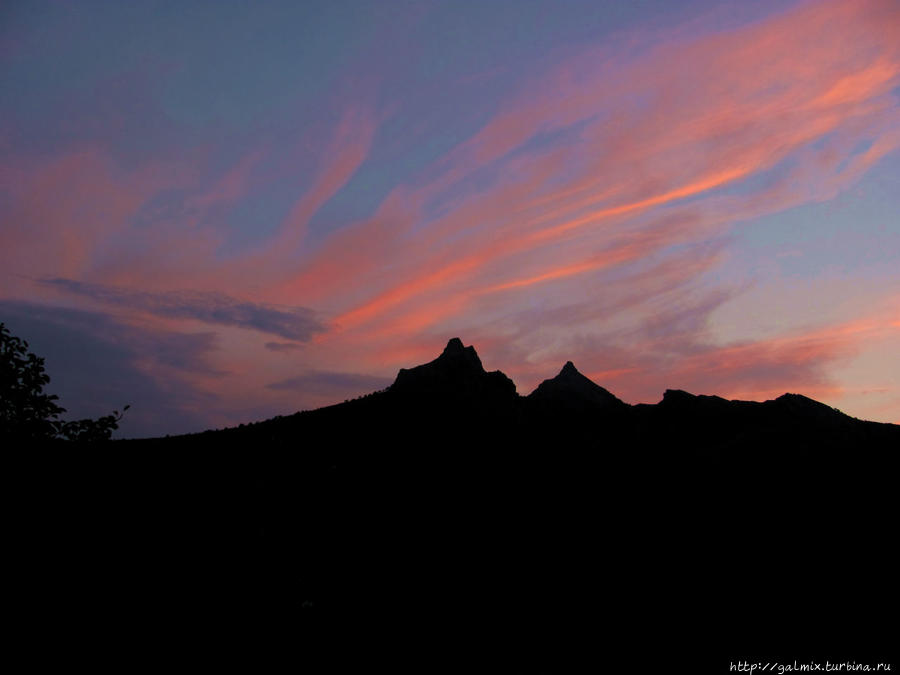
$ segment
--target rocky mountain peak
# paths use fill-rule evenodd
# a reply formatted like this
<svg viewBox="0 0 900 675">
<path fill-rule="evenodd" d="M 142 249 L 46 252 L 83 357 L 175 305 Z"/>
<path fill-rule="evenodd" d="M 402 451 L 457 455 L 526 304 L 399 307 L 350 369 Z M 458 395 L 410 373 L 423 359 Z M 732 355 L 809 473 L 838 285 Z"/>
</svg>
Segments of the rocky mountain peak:
<svg viewBox="0 0 900 675">
<path fill-rule="evenodd" d="M 464 345 L 460 338 L 456 337 L 449 340 L 440 356 L 428 363 L 409 369 L 401 369 L 391 389 L 398 393 L 425 393 L 439 395 L 456 395 L 465 394 L 476 396 L 490 395 L 515 396 L 515 384 L 500 371 L 486 372 L 474 347 Z"/>
<path fill-rule="evenodd" d="M 457 337 L 454 337 L 449 340 L 447 344 L 442 353 L 442 355 L 450 355 L 463 352 L 465 348 L 461 339 Z"/>
<path fill-rule="evenodd" d="M 590 408 L 625 407 L 625 403 L 578 371 L 572 361 L 567 361 L 557 376 L 551 379 L 545 380 L 528 397 L 533 400 L 542 400 L 580 409 L 586 406 Z"/>
<path fill-rule="evenodd" d="M 561 370 L 558 376 L 567 376 L 580 375 L 580 372 L 577 370 L 572 361 L 567 361 Z"/>
</svg>

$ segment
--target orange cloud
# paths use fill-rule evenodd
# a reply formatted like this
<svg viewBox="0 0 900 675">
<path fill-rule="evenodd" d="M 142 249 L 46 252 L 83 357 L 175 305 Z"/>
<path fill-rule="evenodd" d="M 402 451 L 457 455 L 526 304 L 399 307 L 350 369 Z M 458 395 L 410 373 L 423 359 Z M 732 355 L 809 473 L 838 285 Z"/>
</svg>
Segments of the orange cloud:
<svg viewBox="0 0 900 675">
<path fill-rule="evenodd" d="M 530 237 L 530 241 L 537 242 L 555 238 L 564 233 L 588 224 L 594 224 L 604 219 L 650 208 L 702 193 L 746 176 L 750 173 L 750 167 L 737 167 L 723 170 L 710 176 L 704 177 L 688 185 L 640 200 L 599 210 L 577 219 L 568 221 L 556 226 L 540 230 Z"/>
</svg>

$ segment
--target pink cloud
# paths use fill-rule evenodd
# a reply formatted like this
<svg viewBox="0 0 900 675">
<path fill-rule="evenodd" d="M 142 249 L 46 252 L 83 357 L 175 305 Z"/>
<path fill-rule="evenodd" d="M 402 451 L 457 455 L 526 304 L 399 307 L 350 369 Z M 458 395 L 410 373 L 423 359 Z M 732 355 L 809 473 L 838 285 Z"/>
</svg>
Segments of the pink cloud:
<svg viewBox="0 0 900 675">
<path fill-rule="evenodd" d="M 420 172 L 414 184 L 395 186 L 371 216 L 322 237 L 309 237 L 309 223 L 371 157 L 380 118 L 365 105 L 348 106 L 335 122 L 311 180 L 297 186 L 296 200 L 275 234 L 255 249 L 223 261 L 218 254 L 224 235 L 203 224 L 207 215 L 250 194 L 269 149 L 252 150 L 211 185 L 201 187 L 186 165 L 174 177 L 161 165 L 127 171 L 113 167 L 101 148 L 78 150 L 46 161 L 6 162 L 1 171 L 12 196 L 0 235 L 2 262 L 14 273 L 53 276 L 147 290 L 219 291 L 240 300 L 308 306 L 327 314 L 330 329 L 304 346 L 304 356 L 333 361 L 335 370 L 367 373 L 428 358 L 450 333 L 461 335 L 525 384 L 552 374 L 559 358 L 584 357 L 582 370 L 623 383 L 625 397 L 646 396 L 658 386 L 683 386 L 723 394 L 803 387 L 832 391 L 827 369 L 875 334 L 838 327 L 738 345 L 716 345 L 703 324 L 715 307 L 740 289 L 717 288 L 702 279 L 722 261 L 725 236 L 740 221 L 812 201 L 831 198 L 900 146 L 900 125 L 894 91 L 900 83 L 900 6 L 891 1 L 802 3 L 743 27 L 721 32 L 701 19 L 683 27 L 628 37 L 628 50 L 604 47 L 571 53 L 528 80 L 479 131 Z M 154 196 L 171 187 L 195 192 L 185 211 L 139 232 L 127 226 L 135 214 Z M 249 373 L 273 350 L 258 346 L 259 355 L 231 333 L 230 350 L 222 356 Z"/>
<path fill-rule="evenodd" d="M 169 167 L 152 165 L 126 172 L 115 166 L 110 157 L 97 148 L 87 148 L 46 159 L 8 158 L 2 168 L 4 183 L 12 194 L 11 204 L 3 218 L 5 224 L 0 232 L 5 270 L 29 276 L 52 274 L 76 277 L 89 273 L 96 256 L 114 233 L 128 226 L 142 204 L 160 190 L 171 185 L 181 177 Z"/>
<path fill-rule="evenodd" d="M 715 190 L 752 178 L 817 141 L 846 154 L 862 139 L 878 136 L 871 150 L 839 174 L 809 174 L 805 188 L 782 192 L 780 208 L 808 200 L 810 187 L 825 196 L 854 179 L 861 168 L 895 149 L 895 121 L 884 121 L 882 100 L 900 81 L 900 51 L 892 40 L 897 13 L 884 3 L 824 3 L 804 6 L 745 29 L 662 44 L 614 69 L 605 51 L 595 75 L 584 64 L 597 56 L 588 53 L 536 82 L 471 139 L 437 162 L 426 185 L 404 191 L 414 204 L 426 204 L 448 193 L 454 183 L 478 168 L 497 161 L 508 167 L 499 183 L 457 199 L 449 215 L 422 224 L 421 209 L 412 208 L 406 218 L 387 223 L 384 212 L 351 228 L 317 253 L 300 276 L 286 286 L 293 293 L 313 293 L 328 305 L 340 307 L 334 322 L 348 331 L 390 317 L 399 330 L 428 327 L 424 317 L 444 318 L 452 308 L 464 312 L 481 279 L 496 278 L 487 288 L 509 289 L 549 282 L 602 266 L 576 250 L 608 246 L 611 235 L 639 226 L 643 215 L 689 199 L 718 200 Z M 523 145 L 536 133 L 587 121 L 576 142 L 536 154 Z M 771 207 L 751 191 L 736 212 L 761 212 Z M 524 254 L 542 258 L 544 269 L 516 275 Z M 634 107 L 636 97 L 652 101 L 645 109 Z M 429 303 L 443 303 L 447 311 L 427 309 Z M 419 319 L 400 317 L 404 311 L 416 312 Z"/>
<path fill-rule="evenodd" d="M 294 205 L 281 227 L 281 231 L 270 249 L 279 252 L 295 250 L 305 237 L 309 221 L 316 212 L 347 183 L 366 158 L 369 152 L 376 128 L 376 122 L 372 115 L 362 110 L 350 109 L 344 113 L 337 126 L 333 138 L 325 150 L 321 168 L 314 182 Z"/>
</svg>

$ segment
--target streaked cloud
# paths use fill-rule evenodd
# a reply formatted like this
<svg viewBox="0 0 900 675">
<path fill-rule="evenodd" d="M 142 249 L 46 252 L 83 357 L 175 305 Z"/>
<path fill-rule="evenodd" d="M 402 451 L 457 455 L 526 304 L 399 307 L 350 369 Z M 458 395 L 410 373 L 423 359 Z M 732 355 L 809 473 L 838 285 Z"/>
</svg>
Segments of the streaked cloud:
<svg viewBox="0 0 900 675">
<path fill-rule="evenodd" d="M 239 300 L 222 293 L 191 291 L 151 292 L 137 291 L 59 278 L 42 280 L 39 282 L 65 292 L 86 297 L 103 304 L 117 306 L 166 318 L 197 320 L 205 323 L 238 327 L 275 335 L 300 342 L 308 342 L 314 335 L 325 331 L 326 327 L 312 310 L 300 307 L 290 308 Z"/>
<path fill-rule="evenodd" d="M 897 12 L 883 3 L 803 5 L 748 28 L 650 46 L 642 56 L 616 66 L 614 51 L 585 52 L 535 81 L 471 139 L 437 162 L 431 182 L 403 194 L 418 209 L 386 225 L 384 215 L 359 224 L 321 257 L 311 259 L 305 273 L 287 287 L 302 294 L 304 286 L 330 291 L 332 298 L 364 295 L 335 316 L 335 324 L 346 330 L 395 322 L 398 334 L 413 326 L 420 330 L 466 311 L 479 284 L 496 291 L 535 285 L 642 258 L 681 239 L 708 237 L 708 227 L 658 240 L 629 255 L 584 256 L 585 249 L 607 249 L 615 238 L 638 237 L 646 214 L 673 208 L 689 201 L 710 206 L 702 220 L 724 229 L 736 220 L 831 196 L 858 176 L 852 166 L 866 160 L 853 154 L 854 147 L 874 138 L 882 147 L 873 154 L 881 156 L 896 149 L 896 99 L 891 91 L 900 81 L 900 52 L 893 41 Z M 467 177 L 490 167 L 488 188 L 460 195 L 447 215 L 430 220 L 420 212 L 447 198 Z M 533 146 L 537 135 L 571 130 L 572 137 L 550 150 Z M 741 188 L 730 196 L 731 218 L 715 213 L 726 188 Z M 762 189 L 755 184 L 777 169 L 783 178 Z M 409 314 L 425 311 L 431 320 L 410 322 Z M 799 157 L 811 174 L 791 170 Z M 388 254 L 391 274 L 384 271 Z"/>
<path fill-rule="evenodd" d="M 508 15 L 491 2 L 476 8 L 428 2 L 410 14 L 355 6 L 352 29 L 343 18 L 287 8 L 283 17 L 315 35 L 322 20 L 331 32 L 324 40 L 246 50 L 245 94 L 214 64 L 231 62 L 231 45 L 196 31 L 197 23 L 174 7 L 158 19 L 196 27 L 180 53 L 210 57 L 199 65 L 159 63 L 139 40 L 108 44 L 127 53 L 122 71 L 91 61 L 78 70 L 88 86 L 78 92 L 28 71 L 28 54 L 55 73 L 60 56 L 50 48 L 59 29 L 21 8 L 16 19 L 35 24 L 8 67 L 30 86 L 8 101 L 16 124 L 0 127 L 0 299 L 115 309 L 115 321 L 147 330 L 198 335 L 194 321 L 216 327 L 205 350 L 192 342 L 182 352 L 201 356 L 192 387 L 221 394 L 219 423 L 326 403 L 369 390 L 401 368 L 431 359 L 454 334 L 475 345 L 487 365 L 507 371 L 524 392 L 570 360 L 627 400 L 656 400 L 665 387 L 744 396 L 800 391 L 839 399 L 843 392 L 892 388 L 873 376 L 875 353 L 898 340 L 886 327 L 862 331 L 897 295 L 896 189 L 900 142 L 900 6 L 893 0 L 668 4 L 597 13 L 596 2 L 573 0 L 545 12 Z M 221 31 L 272 20 L 270 15 L 234 7 Z M 832 241 L 837 254 L 823 259 L 823 247 L 786 236 L 805 219 L 807 236 Z M 879 416 L 895 397 L 890 391 L 853 398 Z M 212 84 L 204 97 L 176 76 L 197 67 Z M 817 206 L 837 213 L 826 236 L 813 229 L 824 213 Z M 73 59 L 86 37 L 65 32 Z M 836 285 L 842 302 L 820 310 Z M 790 294 L 792 310 L 770 311 Z M 285 380 L 285 363 L 297 364 L 298 374 Z M 90 25 L 88 8 L 71 13 Z"/>
</svg>

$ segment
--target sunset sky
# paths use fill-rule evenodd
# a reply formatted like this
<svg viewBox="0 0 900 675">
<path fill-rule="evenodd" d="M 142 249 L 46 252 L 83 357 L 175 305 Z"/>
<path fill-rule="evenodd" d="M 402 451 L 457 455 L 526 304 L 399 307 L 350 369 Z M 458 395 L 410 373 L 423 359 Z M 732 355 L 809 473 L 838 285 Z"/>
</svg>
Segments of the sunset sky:
<svg viewBox="0 0 900 675">
<path fill-rule="evenodd" d="M 0 5 L 0 320 L 45 358 L 50 384 L 70 418 L 101 415 L 131 403 L 118 436 L 163 435 L 238 424 L 342 401 L 387 386 L 400 368 L 432 360 L 454 335 L 475 346 L 486 368 L 504 370 L 524 395 L 568 361 L 628 403 L 659 401 L 666 387 L 757 401 L 796 391 L 857 417 L 900 423 L 900 0 L 787 2 L 471 0 L 398 2 L 9 2 Z"/>
</svg>

